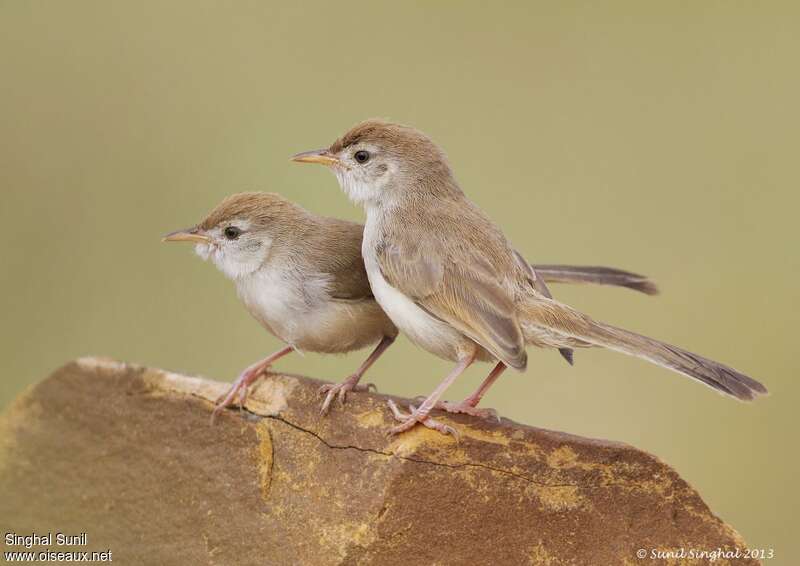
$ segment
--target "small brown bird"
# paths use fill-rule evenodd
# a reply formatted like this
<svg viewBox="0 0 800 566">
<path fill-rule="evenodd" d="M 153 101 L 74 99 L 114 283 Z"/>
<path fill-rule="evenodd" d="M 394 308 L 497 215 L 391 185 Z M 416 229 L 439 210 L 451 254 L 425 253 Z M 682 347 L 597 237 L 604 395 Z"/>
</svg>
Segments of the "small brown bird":
<svg viewBox="0 0 800 566">
<path fill-rule="evenodd" d="M 285 347 L 245 369 L 215 409 L 214 415 L 237 399 L 243 400 L 249 386 L 277 360 L 295 350 L 325 353 L 343 353 L 378 344 L 356 372 L 339 384 L 325 384 L 320 391 L 326 395 L 320 411 L 325 415 L 336 395 L 343 403 L 349 391 L 367 389 L 359 384 L 360 379 L 396 338 L 398 331 L 374 299 L 361 255 L 363 226 L 356 223 L 316 215 L 276 194 L 253 192 L 233 195 L 225 199 L 199 225 L 167 234 L 163 240 L 193 242 L 200 257 L 211 260 L 223 273 L 235 282 L 238 293 L 248 311 L 265 329 L 285 343 Z M 611 268 L 547 265 L 531 277 L 546 291 L 544 280 L 552 276 L 553 281 L 602 284 L 627 287 L 649 294 L 657 293 L 655 285 L 643 276 Z M 564 348 L 563 355 L 571 361 L 571 352 Z"/>
<path fill-rule="evenodd" d="M 428 416 L 433 407 L 468 413 L 507 366 L 523 371 L 527 364 L 526 346 L 565 348 L 602 347 L 637 356 L 693 378 L 725 394 L 747 401 L 768 391 L 762 384 L 731 368 L 682 349 L 595 320 L 555 300 L 537 286 L 535 274 L 507 240 L 501 230 L 460 190 L 443 151 L 421 132 L 406 126 L 371 120 L 357 125 L 326 149 L 295 154 L 294 161 L 328 165 L 351 200 L 363 206 L 367 215 L 362 251 L 373 295 L 394 323 L 415 343 L 438 356 L 458 363 L 455 368 L 423 403 L 406 415 L 390 403 L 399 424 L 391 432 L 403 432 L 418 423 L 452 434 L 453 430 Z M 476 360 L 497 362 L 479 390 L 462 404 L 441 404 L 439 400 L 450 384 Z"/>
</svg>

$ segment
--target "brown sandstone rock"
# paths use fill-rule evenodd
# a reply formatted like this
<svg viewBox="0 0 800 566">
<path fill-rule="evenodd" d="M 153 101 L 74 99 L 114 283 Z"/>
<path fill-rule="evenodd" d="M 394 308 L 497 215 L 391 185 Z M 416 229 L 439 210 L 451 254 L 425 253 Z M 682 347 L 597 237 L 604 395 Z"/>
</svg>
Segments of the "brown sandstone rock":
<svg viewBox="0 0 800 566">
<path fill-rule="evenodd" d="M 269 375 L 250 396 L 246 411 L 227 410 L 213 427 L 209 425 L 211 402 L 226 389 L 227 384 L 99 359 L 84 359 L 71 363 L 20 397 L 0 419 L 0 533 L 87 533 L 86 551 L 112 550 L 114 563 L 128 564 L 405 565 L 496 564 L 659 564 L 663 561 L 636 558 L 637 549 L 744 549 L 746 545 L 736 532 L 713 515 L 697 493 L 663 462 L 631 446 L 527 427 L 506 420 L 497 425 L 470 418 L 443 418 L 462 431 L 461 442 L 421 427 L 393 439 L 384 436 L 391 419 L 383 395 L 351 394 L 344 409 L 336 405 L 326 419 L 318 415 L 317 380 L 287 375 Z M 707 561 L 674 560 L 671 564 L 702 564 Z"/>
</svg>

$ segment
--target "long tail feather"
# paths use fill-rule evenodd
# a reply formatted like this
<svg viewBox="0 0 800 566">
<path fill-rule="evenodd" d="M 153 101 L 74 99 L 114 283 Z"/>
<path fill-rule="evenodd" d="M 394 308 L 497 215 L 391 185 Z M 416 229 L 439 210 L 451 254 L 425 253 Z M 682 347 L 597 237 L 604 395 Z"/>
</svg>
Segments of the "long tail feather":
<svg viewBox="0 0 800 566">
<path fill-rule="evenodd" d="M 699 381 L 718 391 L 741 400 L 751 400 L 761 394 L 767 394 L 767 389 L 763 384 L 732 368 L 681 348 L 594 320 L 588 316 L 565 305 L 549 299 L 535 298 L 527 303 L 523 326 L 526 333 L 541 339 L 542 335 L 551 334 L 555 347 L 562 347 L 561 339 L 565 339 L 565 344 L 574 344 L 574 339 L 641 358 Z"/>
<path fill-rule="evenodd" d="M 650 295 L 655 295 L 659 293 L 658 287 L 646 276 L 618 269 L 600 266 L 543 265 L 533 264 L 533 268 L 547 283 L 580 283 L 606 285 L 624 287 Z"/>
</svg>

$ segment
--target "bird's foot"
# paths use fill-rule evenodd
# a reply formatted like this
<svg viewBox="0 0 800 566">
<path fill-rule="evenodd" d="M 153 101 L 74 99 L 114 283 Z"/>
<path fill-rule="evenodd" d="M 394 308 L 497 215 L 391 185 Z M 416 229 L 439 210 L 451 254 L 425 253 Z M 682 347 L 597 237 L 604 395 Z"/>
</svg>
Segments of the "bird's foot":
<svg viewBox="0 0 800 566">
<path fill-rule="evenodd" d="M 211 416 L 212 425 L 220 412 L 230 406 L 237 404 L 240 408 L 244 406 L 249 392 L 250 386 L 266 373 L 267 368 L 263 368 L 258 371 L 244 371 L 233 383 L 226 394 L 222 395 L 217 399 L 216 404 Z"/>
<path fill-rule="evenodd" d="M 459 402 L 441 401 L 435 405 L 435 408 L 451 413 L 459 413 L 494 421 L 500 422 L 500 418 L 498 412 L 492 408 L 478 408 L 468 400 Z"/>
<path fill-rule="evenodd" d="M 377 388 L 372 382 L 361 386 L 359 383 L 361 376 L 355 373 L 340 383 L 334 384 L 331 383 L 322 385 L 318 391 L 320 395 L 326 395 L 321 407 L 320 414 L 324 416 L 329 412 L 333 399 L 338 397 L 340 404 L 345 404 L 347 393 L 351 391 L 368 391 L 371 389 L 377 392 Z"/>
<path fill-rule="evenodd" d="M 395 419 L 401 423 L 389 429 L 388 434 L 393 435 L 409 430 L 418 423 L 445 434 L 450 434 L 458 440 L 460 434 L 452 427 L 437 421 L 428 415 L 428 412 L 422 412 L 412 405 L 409 407 L 412 413 L 408 414 L 401 411 L 393 400 L 389 400 L 388 404 L 392 412 Z"/>
<path fill-rule="evenodd" d="M 464 414 L 489 420 L 500 422 L 500 418 L 498 412 L 492 408 L 477 408 L 478 401 L 468 398 L 460 402 L 444 401 L 440 401 L 435 404 L 433 408 L 456 414 Z M 423 400 L 425 397 L 417 397 L 416 400 Z"/>
</svg>

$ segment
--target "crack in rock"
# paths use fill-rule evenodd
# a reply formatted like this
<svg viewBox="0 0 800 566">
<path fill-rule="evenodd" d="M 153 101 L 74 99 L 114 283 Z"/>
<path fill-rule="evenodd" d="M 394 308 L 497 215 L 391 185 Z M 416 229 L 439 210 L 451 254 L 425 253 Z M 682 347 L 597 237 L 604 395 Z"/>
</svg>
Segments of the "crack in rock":
<svg viewBox="0 0 800 566">
<path fill-rule="evenodd" d="M 390 458 L 396 458 L 414 463 L 431 465 L 453 469 L 468 468 L 480 468 L 499 473 L 542 487 L 550 488 L 573 487 L 588 487 L 582 484 L 570 483 L 550 483 L 538 481 L 521 474 L 508 470 L 474 462 L 467 462 L 456 464 L 452 464 L 405 456 L 372 448 L 363 447 L 354 445 L 338 445 L 330 443 L 315 431 L 307 429 L 278 415 L 262 415 L 244 407 L 240 407 L 241 412 L 257 420 L 268 418 L 281 422 L 294 429 L 312 436 L 329 449 L 338 450 L 352 450 L 379 455 Z M 207 401 L 204 397 L 197 395 L 192 396 Z"/>
</svg>

